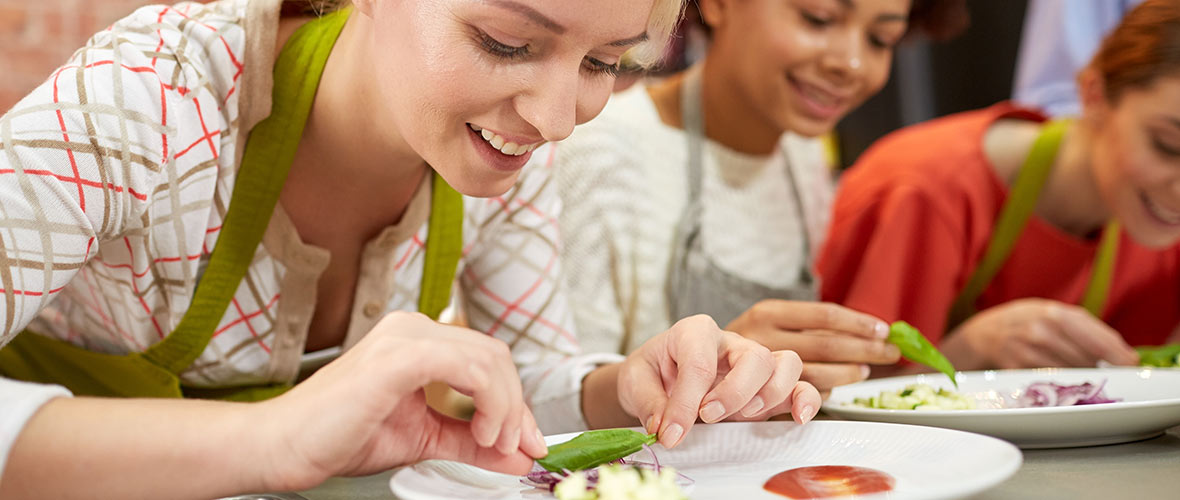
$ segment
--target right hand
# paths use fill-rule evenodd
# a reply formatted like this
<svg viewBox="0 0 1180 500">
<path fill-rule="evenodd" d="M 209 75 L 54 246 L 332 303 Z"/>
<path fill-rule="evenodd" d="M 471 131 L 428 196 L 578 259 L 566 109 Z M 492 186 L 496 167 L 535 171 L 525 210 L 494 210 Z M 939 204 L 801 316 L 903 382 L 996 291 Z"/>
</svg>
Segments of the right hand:
<svg viewBox="0 0 1180 500">
<path fill-rule="evenodd" d="M 942 344 L 943 351 L 959 370 L 1000 368 L 1079 367 L 1094 367 L 1100 359 L 1116 365 L 1136 365 L 1139 360 L 1137 352 L 1125 342 L 1119 333 L 1081 307 L 1044 299 L 1019 299 L 990 308 L 971 317 L 946 338 Z"/>
<path fill-rule="evenodd" d="M 523 398 L 520 380 L 507 345 L 487 335 L 464 328 L 440 324 L 421 314 L 396 312 L 386 317 L 355 346 L 281 397 L 259 404 L 264 429 L 270 429 L 275 452 L 267 481 L 275 490 L 290 491 L 311 487 L 332 476 L 366 475 L 426 459 L 445 459 L 469 463 L 487 469 L 514 474 L 528 473 L 535 458 L 545 456 L 547 449 L 533 417 Z M 443 416 L 426 405 L 423 387 L 432 382 L 443 382 L 473 397 L 476 413 L 471 423 Z"/>
<path fill-rule="evenodd" d="M 803 361 L 802 379 L 809 382 L 825 395 L 835 386 L 858 382 L 870 375 L 868 364 L 887 365 L 896 363 L 901 356 L 897 347 L 887 342 L 889 327 L 883 320 L 831 303 L 805 302 L 768 299 L 757 303 L 732 322 L 725 328 L 759 343 L 773 351 L 794 350 Z"/>
</svg>

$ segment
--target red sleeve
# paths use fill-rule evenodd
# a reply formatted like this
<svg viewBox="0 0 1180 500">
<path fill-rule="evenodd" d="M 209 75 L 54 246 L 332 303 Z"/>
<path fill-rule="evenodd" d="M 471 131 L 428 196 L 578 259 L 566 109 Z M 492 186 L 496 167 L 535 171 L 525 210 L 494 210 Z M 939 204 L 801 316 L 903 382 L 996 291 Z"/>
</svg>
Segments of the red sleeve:
<svg viewBox="0 0 1180 500">
<path fill-rule="evenodd" d="M 936 207 L 938 201 L 918 187 L 910 185 L 861 197 L 866 203 L 858 203 L 843 191 L 837 199 L 832 226 L 818 264 L 819 273 L 822 277 L 822 298 L 891 321 L 904 320 L 914 325 L 936 344 L 942 336 L 947 314 L 961 283 L 964 228 L 956 228 Z"/>
</svg>

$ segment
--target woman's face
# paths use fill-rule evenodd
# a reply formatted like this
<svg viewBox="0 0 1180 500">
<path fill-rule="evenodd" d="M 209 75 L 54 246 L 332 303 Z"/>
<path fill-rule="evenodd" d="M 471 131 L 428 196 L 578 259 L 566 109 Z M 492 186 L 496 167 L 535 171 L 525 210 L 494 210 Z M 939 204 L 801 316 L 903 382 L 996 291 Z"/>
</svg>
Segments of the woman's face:
<svg viewBox="0 0 1180 500">
<path fill-rule="evenodd" d="M 386 115 L 380 118 L 455 189 L 471 196 L 494 196 L 508 191 L 534 148 L 542 143 L 566 138 L 576 126 L 599 114 L 611 93 L 616 67 L 623 53 L 644 39 L 653 0 L 585 0 L 556 2 L 539 0 L 372 0 L 368 12 L 371 16 L 372 74 L 380 90 L 383 107 L 372 112 Z"/>
<path fill-rule="evenodd" d="M 763 121 L 779 130 L 814 136 L 830 132 L 840 119 L 881 89 L 888 78 L 894 46 L 906 32 L 910 0 L 711 0 L 721 11 L 721 18 L 713 26 L 718 50 L 710 53 L 730 61 L 732 81 L 751 102 L 750 108 L 764 112 Z"/>
<path fill-rule="evenodd" d="M 1092 166 L 1100 195 L 1113 216 L 1119 220 L 1131 237 L 1141 244 L 1155 248 L 1167 247 L 1180 240 L 1180 77 L 1159 77 L 1149 88 L 1125 90 L 1116 103 L 1103 106 L 1099 114 L 1086 117 L 1096 128 L 1092 152 Z"/>
</svg>

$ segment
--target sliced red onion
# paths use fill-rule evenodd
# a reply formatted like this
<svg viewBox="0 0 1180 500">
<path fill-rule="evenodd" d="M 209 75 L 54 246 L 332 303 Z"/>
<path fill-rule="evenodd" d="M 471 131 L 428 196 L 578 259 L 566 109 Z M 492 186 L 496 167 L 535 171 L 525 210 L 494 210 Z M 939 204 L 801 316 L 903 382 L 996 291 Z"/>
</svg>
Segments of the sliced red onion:
<svg viewBox="0 0 1180 500">
<path fill-rule="evenodd" d="M 1102 392 L 1107 381 L 1104 379 L 1100 384 L 1093 384 L 1089 382 L 1073 385 L 1063 385 L 1050 382 L 1036 382 L 1029 385 L 1018 398 L 1014 407 L 1043 407 L 1080 405 L 1108 403 L 1122 401 L 1118 399 L 1109 398 Z"/>
</svg>

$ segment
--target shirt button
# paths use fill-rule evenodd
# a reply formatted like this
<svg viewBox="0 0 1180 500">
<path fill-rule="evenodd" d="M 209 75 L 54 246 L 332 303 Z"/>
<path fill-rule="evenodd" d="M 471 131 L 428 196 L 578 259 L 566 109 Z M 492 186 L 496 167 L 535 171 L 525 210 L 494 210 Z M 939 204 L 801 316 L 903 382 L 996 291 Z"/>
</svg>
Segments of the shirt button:
<svg viewBox="0 0 1180 500">
<path fill-rule="evenodd" d="M 371 318 L 375 318 L 383 312 L 383 308 L 380 303 L 374 302 L 370 302 L 365 304 L 363 308 L 363 313 L 366 317 Z"/>
</svg>

